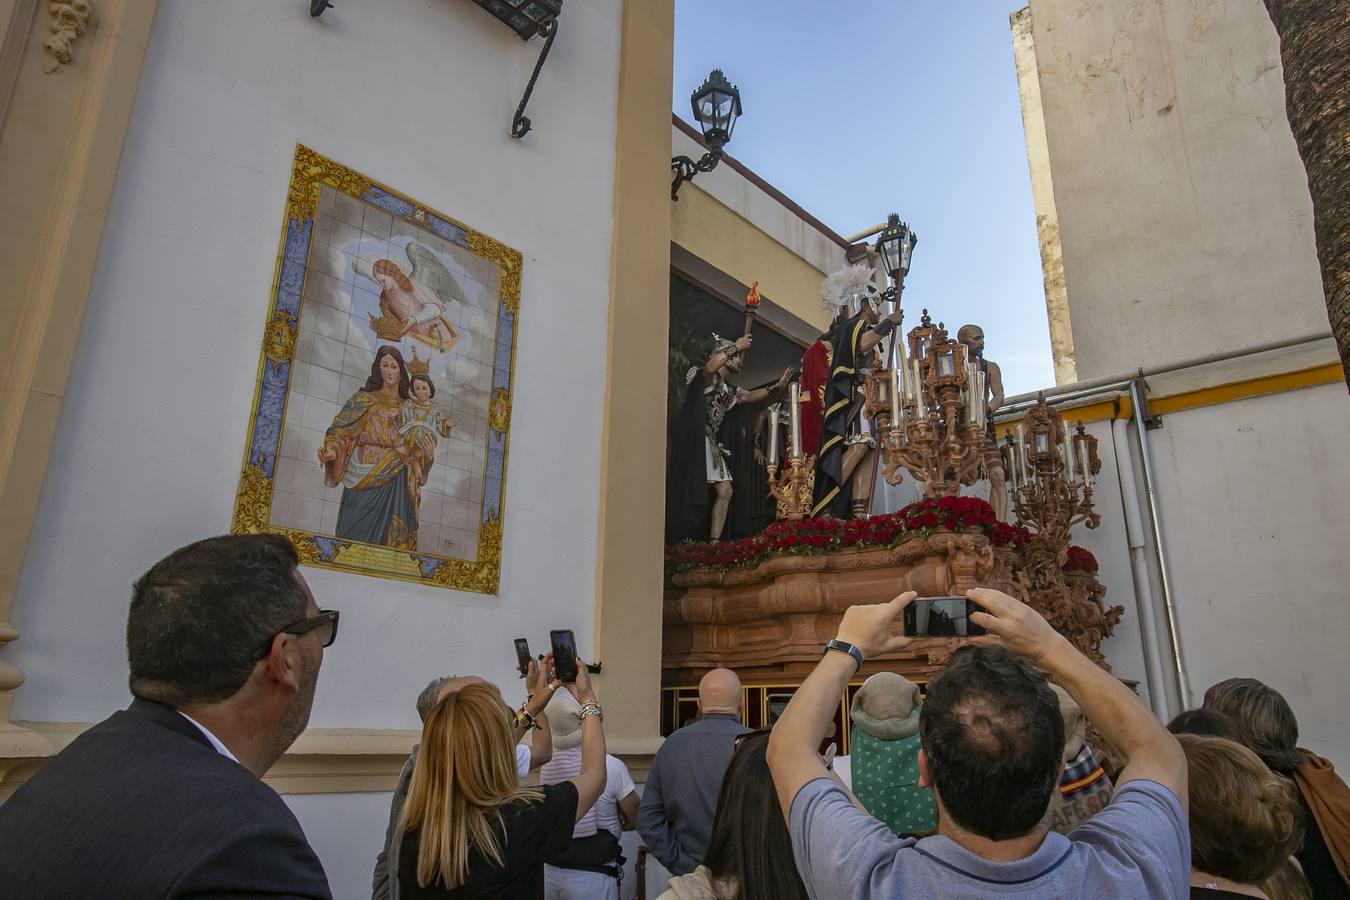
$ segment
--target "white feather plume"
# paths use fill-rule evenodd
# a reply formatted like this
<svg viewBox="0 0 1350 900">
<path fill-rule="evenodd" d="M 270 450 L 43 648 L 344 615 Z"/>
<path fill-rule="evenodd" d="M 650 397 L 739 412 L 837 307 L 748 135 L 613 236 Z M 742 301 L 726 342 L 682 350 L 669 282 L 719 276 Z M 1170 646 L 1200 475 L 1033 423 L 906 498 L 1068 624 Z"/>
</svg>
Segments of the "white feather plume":
<svg viewBox="0 0 1350 900">
<path fill-rule="evenodd" d="M 848 304 L 850 300 L 857 296 L 868 292 L 869 288 L 873 287 L 874 269 L 862 263 L 847 266 L 827 276 L 822 283 L 821 292 L 822 307 L 827 310 L 834 311 Z"/>
</svg>

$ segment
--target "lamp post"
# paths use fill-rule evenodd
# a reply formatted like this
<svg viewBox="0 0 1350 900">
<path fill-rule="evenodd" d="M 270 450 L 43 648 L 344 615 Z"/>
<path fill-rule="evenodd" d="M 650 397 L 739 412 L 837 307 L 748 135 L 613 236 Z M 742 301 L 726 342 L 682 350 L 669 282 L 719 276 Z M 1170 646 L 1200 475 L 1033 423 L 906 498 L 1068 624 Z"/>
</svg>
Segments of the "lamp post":
<svg viewBox="0 0 1350 900">
<path fill-rule="evenodd" d="M 890 285 L 882 295 L 882 299 L 891 301 L 899 310 L 905 277 L 910 269 L 913 251 L 918 241 L 917 236 L 905 223 L 900 221 L 898 214 L 891 212 L 885 227 L 878 236 L 875 247 L 890 280 Z M 887 364 L 894 369 L 897 364 L 897 348 L 900 344 L 899 337 L 899 327 L 892 333 Z M 899 358 L 902 365 L 906 362 L 902 350 Z"/>
<path fill-rule="evenodd" d="M 683 155 L 673 157 L 671 165 L 674 174 L 671 191 L 672 200 L 678 201 L 678 189 L 682 183 L 693 179 L 697 173 L 712 171 L 720 161 L 724 146 L 730 141 L 736 122 L 742 113 L 741 97 L 738 88 L 729 82 L 720 69 L 715 69 L 690 98 L 693 115 L 701 130 L 708 151 L 697 161 Z"/>
</svg>

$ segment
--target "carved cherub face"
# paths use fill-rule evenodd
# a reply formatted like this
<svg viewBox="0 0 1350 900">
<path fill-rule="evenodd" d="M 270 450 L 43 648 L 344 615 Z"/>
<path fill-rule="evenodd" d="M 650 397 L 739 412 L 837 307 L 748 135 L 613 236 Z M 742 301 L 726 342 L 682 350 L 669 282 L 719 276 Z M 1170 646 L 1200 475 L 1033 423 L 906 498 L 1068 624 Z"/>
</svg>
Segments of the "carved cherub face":
<svg viewBox="0 0 1350 900">
<path fill-rule="evenodd" d="M 975 541 L 973 537 L 965 534 L 960 540 L 960 546 L 963 551 L 971 552 L 975 552 Z"/>
</svg>

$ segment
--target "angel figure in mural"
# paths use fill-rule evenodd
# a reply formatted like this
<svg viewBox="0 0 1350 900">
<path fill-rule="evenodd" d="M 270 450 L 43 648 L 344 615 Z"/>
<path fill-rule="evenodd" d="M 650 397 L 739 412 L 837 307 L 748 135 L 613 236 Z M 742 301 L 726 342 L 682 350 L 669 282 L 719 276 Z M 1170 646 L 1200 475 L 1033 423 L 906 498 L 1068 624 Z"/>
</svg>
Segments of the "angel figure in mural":
<svg viewBox="0 0 1350 900">
<path fill-rule="evenodd" d="M 346 402 L 326 432 L 318 454 L 328 487 L 343 486 L 336 529 L 336 537 L 410 550 L 416 549 L 421 466 L 416 442 L 407 441 L 403 428 L 404 404 L 411 402 L 410 374 L 399 348 L 385 344 L 378 349 L 366 384 Z"/>
<path fill-rule="evenodd" d="M 428 364 L 418 359 L 415 348 L 408 366 L 411 373 L 409 390 L 412 397 L 400 405 L 399 431 L 411 451 L 412 472 L 417 490 L 417 505 L 420 510 L 420 490 L 427 482 L 439 438 L 448 438 L 457 421 L 445 415 L 441 407 L 431 404 L 437 390 L 428 373 Z"/>
<path fill-rule="evenodd" d="M 452 349 L 458 341 L 458 333 L 451 323 L 450 312 L 467 301 L 466 296 L 448 268 L 424 245 L 411 241 L 404 248 L 412 270 L 408 275 L 394 260 L 383 258 L 372 263 L 363 259 L 353 260 L 353 267 L 356 273 L 377 283 L 381 289 L 379 303 L 383 319 L 390 318 L 399 326 L 398 337 L 408 337 L 422 342 L 441 352 Z M 382 336 L 386 335 L 375 318 L 371 316 L 371 327 Z"/>
</svg>

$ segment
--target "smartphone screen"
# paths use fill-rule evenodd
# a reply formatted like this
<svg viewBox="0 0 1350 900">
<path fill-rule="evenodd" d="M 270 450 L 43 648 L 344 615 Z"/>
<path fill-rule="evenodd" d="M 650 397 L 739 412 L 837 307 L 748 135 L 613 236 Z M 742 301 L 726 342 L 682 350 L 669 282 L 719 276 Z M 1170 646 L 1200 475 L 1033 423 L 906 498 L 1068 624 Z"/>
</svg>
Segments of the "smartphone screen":
<svg viewBox="0 0 1350 900">
<path fill-rule="evenodd" d="M 550 635 L 550 641 L 554 659 L 554 665 L 556 676 L 561 683 L 574 683 L 578 673 L 576 648 L 572 630 L 551 630 Z"/>
<path fill-rule="evenodd" d="M 528 640 L 524 638 L 515 638 L 514 642 L 518 665 L 518 670 L 521 676 L 526 676 L 528 673 L 528 667 L 531 660 L 531 655 L 528 644 Z"/>
<path fill-rule="evenodd" d="M 987 634 L 985 629 L 970 620 L 970 614 L 982 610 L 978 603 L 966 597 L 939 597 L 935 598 L 919 598 L 911 602 L 905 609 L 903 615 L 903 635 L 910 637 L 963 637 Z"/>
</svg>

